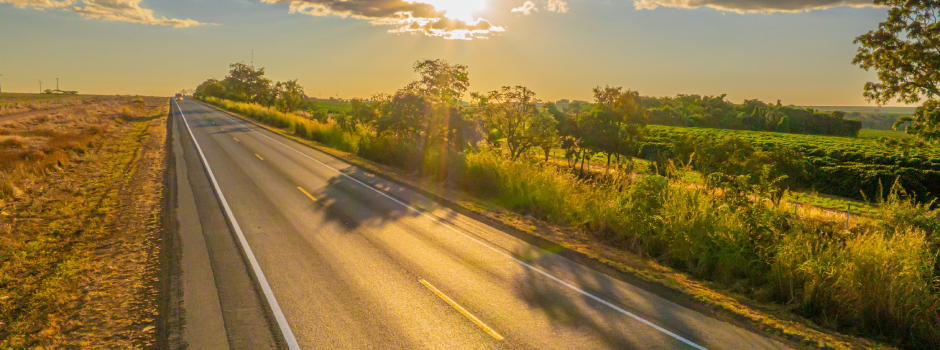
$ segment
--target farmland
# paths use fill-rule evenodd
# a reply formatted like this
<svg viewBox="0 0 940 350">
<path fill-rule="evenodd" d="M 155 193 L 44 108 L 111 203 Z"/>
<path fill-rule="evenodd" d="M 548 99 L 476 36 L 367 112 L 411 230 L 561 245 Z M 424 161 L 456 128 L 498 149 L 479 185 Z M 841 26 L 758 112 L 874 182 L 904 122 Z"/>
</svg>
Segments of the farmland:
<svg viewBox="0 0 940 350">
<path fill-rule="evenodd" d="M 641 158 L 653 159 L 657 157 L 689 157 L 676 147 L 689 138 L 703 138 L 712 139 L 735 138 L 743 140 L 767 151 L 774 151 L 783 149 L 795 151 L 806 173 L 788 173 L 798 186 L 827 194 L 864 200 L 874 200 L 883 196 L 885 192 L 897 179 L 903 188 L 924 201 L 934 198 L 940 191 L 939 184 L 934 179 L 940 177 L 940 149 L 926 145 L 912 147 L 904 146 L 892 146 L 873 136 L 899 136 L 895 133 L 882 132 L 865 132 L 869 137 L 858 138 L 745 131 L 657 126 L 649 126 L 649 137 L 641 152 Z"/>
<path fill-rule="evenodd" d="M 17 95 L 2 94 L 5 111 L 20 110 L 0 120 L 0 348 L 151 348 L 155 340 L 157 255 L 159 251 L 160 214 L 164 160 L 166 99 L 146 97 Z"/>
</svg>

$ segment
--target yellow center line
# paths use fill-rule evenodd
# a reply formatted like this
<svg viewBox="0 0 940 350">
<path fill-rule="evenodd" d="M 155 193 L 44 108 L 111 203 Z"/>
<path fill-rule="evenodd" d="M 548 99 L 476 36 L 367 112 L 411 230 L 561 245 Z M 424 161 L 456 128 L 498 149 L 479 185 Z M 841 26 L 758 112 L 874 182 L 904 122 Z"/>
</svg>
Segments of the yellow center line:
<svg viewBox="0 0 940 350">
<path fill-rule="evenodd" d="M 423 279 L 418 280 L 422 284 L 446 302 L 459 312 L 478 326 L 494 338 L 498 340 L 504 340 L 504 337 L 491 328 L 442 292 L 432 285 L 427 281 Z"/>
<path fill-rule="evenodd" d="M 233 137 L 233 138 L 236 142 L 240 142 L 238 139 Z"/>
<path fill-rule="evenodd" d="M 301 187 L 297 187 L 300 191 L 312 200 L 316 202 L 317 200 L 317 199 Z"/>
<path fill-rule="evenodd" d="M 261 155 L 256 154 L 255 153 L 256 157 L 257 157 L 263 161 L 265 159 L 260 156 Z"/>
</svg>

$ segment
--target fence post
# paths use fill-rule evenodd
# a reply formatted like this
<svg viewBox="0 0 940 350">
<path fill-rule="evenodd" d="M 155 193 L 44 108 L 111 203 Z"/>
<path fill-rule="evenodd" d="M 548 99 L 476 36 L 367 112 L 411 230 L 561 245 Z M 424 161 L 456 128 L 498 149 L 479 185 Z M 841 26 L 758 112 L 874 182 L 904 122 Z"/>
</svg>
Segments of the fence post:
<svg viewBox="0 0 940 350">
<path fill-rule="evenodd" d="M 851 211 L 851 204 L 849 204 L 847 205 L 846 224 L 846 230 L 849 230 L 850 219 Z"/>
</svg>

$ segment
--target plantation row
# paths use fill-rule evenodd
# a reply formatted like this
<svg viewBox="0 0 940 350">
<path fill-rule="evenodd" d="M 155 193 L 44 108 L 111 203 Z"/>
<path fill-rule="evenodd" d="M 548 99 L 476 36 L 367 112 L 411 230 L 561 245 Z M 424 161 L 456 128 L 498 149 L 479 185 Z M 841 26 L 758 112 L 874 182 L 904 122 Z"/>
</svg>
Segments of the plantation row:
<svg viewBox="0 0 940 350">
<path fill-rule="evenodd" d="M 940 149 L 924 145 L 918 146 L 902 144 L 894 145 L 878 139 L 832 137 L 694 128 L 683 128 L 659 126 L 648 126 L 649 133 L 639 152 L 640 158 L 652 160 L 676 158 L 687 162 L 691 157 L 693 165 L 701 170 L 737 173 L 754 173 L 763 164 L 771 164 L 779 174 L 786 175 L 789 187 L 811 189 L 827 194 L 859 199 L 875 200 L 884 196 L 895 181 L 922 201 L 927 202 L 936 198 L 940 191 Z M 716 164 L 703 164 L 710 160 L 702 155 L 707 152 L 714 159 L 723 148 L 736 147 L 723 153 L 728 155 L 713 160 Z M 728 169 L 749 162 L 747 158 L 761 163 L 749 168 Z M 742 140 L 752 146 L 742 143 L 735 145 L 735 140 Z M 763 157 L 754 153 L 761 152 Z"/>
</svg>

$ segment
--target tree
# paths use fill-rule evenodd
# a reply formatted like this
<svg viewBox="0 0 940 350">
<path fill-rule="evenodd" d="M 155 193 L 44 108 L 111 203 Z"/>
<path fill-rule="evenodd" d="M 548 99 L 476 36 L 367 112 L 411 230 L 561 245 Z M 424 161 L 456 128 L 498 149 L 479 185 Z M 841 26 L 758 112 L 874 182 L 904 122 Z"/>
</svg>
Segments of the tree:
<svg viewBox="0 0 940 350">
<path fill-rule="evenodd" d="M 778 132 L 785 133 L 789 133 L 790 131 L 790 120 L 788 116 L 783 116 L 779 121 L 776 127 L 776 131 Z"/>
<path fill-rule="evenodd" d="M 208 79 L 208 80 L 199 85 L 194 92 L 194 96 L 201 98 L 210 97 L 221 98 L 225 98 L 225 87 L 218 80 L 214 79 Z"/>
<path fill-rule="evenodd" d="M 475 110 L 483 125 L 492 130 L 496 131 L 499 136 L 506 139 L 506 144 L 511 159 L 516 159 L 533 147 L 544 142 L 548 138 L 553 138 L 555 133 L 554 120 L 551 116 L 539 110 L 537 106 L 539 102 L 535 97 L 535 93 L 527 88 L 521 86 L 511 87 L 506 86 L 499 90 L 492 91 L 484 94 L 478 93 L 472 94 Z"/>
<path fill-rule="evenodd" d="M 240 102 L 252 102 L 269 106 L 272 104 L 275 96 L 271 87 L 271 80 L 264 77 L 265 72 L 264 68 L 257 69 L 242 63 L 235 63 L 230 65 L 230 73 L 222 82 L 228 99 Z"/>
<path fill-rule="evenodd" d="M 879 24 L 878 28 L 856 38 L 854 42 L 860 45 L 853 63 L 866 70 L 875 69 L 881 82 L 869 82 L 865 84 L 865 96 L 868 100 L 883 104 L 892 100 L 911 104 L 926 100 L 923 115 L 929 114 L 930 106 L 937 104 L 929 102 L 940 98 L 940 28 L 940 2 L 933 0 L 875 0 L 875 4 L 890 7 L 887 20 Z M 907 128 L 908 133 L 924 138 L 933 137 L 931 133 L 923 134 L 917 133 L 926 130 L 934 130 L 937 126 L 935 118 L 910 118 L 906 122 L 926 124 L 922 127 Z"/>
<path fill-rule="evenodd" d="M 645 131 L 646 119 L 645 109 L 640 101 L 638 92 L 630 90 L 624 91 L 622 87 L 612 87 L 608 86 L 604 88 L 597 87 L 594 91 L 596 106 L 589 130 L 595 146 L 595 151 L 604 152 L 607 156 L 607 170 L 609 171 L 612 157 L 633 157 L 638 150 L 639 139 Z"/>
<path fill-rule="evenodd" d="M 293 112 L 303 107 L 306 101 L 304 91 L 302 86 L 298 84 L 296 79 L 283 82 L 278 82 L 275 86 L 274 90 L 276 93 L 276 100 L 275 104 L 277 109 L 282 112 L 287 113 Z"/>
<path fill-rule="evenodd" d="M 363 125 L 371 124 L 377 120 L 379 116 L 379 108 L 388 98 L 382 95 L 378 95 L 373 98 L 374 103 L 369 104 L 360 99 L 355 98 L 350 101 L 350 117 L 357 123 Z"/>
</svg>

